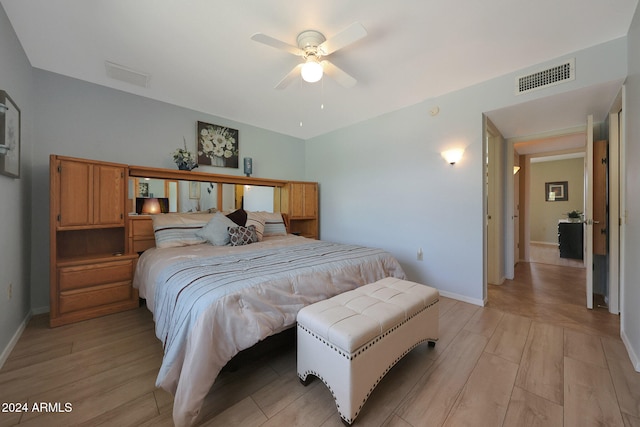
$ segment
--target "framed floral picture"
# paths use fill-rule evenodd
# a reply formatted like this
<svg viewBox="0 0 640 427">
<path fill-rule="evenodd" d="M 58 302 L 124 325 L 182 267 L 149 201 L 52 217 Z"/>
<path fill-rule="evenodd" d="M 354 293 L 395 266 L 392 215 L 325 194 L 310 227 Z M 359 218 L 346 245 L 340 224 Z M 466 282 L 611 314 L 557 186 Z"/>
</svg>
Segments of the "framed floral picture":
<svg viewBox="0 0 640 427">
<path fill-rule="evenodd" d="M 0 143 L 7 151 L 6 155 L 0 157 L 0 174 L 6 175 L 15 178 L 20 178 L 20 153 L 21 131 L 21 114 L 20 110 L 9 95 L 4 91 L 0 90 Z"/>
<path fill-rule="evenodd" d="M 238 130 L 198 121 L 197 124 L 197 140 L 198 164 L 232 168 L 238 168 L 238 157 L 239 151 Z"/>
</svg>

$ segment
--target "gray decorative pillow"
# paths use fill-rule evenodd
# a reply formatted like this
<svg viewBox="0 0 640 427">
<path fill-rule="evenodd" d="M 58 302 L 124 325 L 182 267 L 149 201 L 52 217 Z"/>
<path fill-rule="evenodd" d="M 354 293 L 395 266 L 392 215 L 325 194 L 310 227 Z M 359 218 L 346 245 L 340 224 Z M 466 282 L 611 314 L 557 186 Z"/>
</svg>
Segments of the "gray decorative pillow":
<svg viewBox="0 0 640 427">
<path fill-rule="evenodd" d="M 237 227 L 236 223 L 218 211 L 209 222 L 200 230 L 196 234 L 197 236 L 202 238 L 217 246 L 227 245 L 230 239 L 228 229 L 231 227 Z"/>
<path fill-rule="evenodd" d="M 258 237 L 256 231 L 255 225 L 249 225 L 248 227 L 244 227 L 240 226 L 229 228 L 230 244 L 233 246 L 238 246 L 245 245 L 253 243 L 258 242 Z"/>
</svg>

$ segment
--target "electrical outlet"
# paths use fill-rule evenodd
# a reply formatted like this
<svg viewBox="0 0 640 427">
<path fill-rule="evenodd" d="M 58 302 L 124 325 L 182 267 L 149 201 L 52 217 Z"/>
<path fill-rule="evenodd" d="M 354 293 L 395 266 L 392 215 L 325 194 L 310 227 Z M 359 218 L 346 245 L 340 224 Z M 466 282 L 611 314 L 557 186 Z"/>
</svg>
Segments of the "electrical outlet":
<svg viewBox="0 0 640 427">
<path fill-rule="evenodd" d="M 11 282 L 8 287 L 8 299 L 10 300 L 12 297 L 12 286 L 13 286 Z"/>
<path fill-rule="evenodd" d="M 421 248 L 419 248 L 417 252 L 417 260 L 419 261 L 423 261 L 423 249 Z"/>
</svg>

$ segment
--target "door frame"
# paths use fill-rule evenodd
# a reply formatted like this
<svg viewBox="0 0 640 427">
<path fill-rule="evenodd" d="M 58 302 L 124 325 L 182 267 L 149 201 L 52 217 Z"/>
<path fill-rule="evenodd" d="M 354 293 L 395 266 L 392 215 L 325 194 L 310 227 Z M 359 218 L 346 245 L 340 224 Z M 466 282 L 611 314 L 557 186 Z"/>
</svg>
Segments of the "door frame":
<svg viewBox="0 0 640 427">
<path fill-rule="evenodd" d="M 607 226 L 609 237 L 609 271 L 608 275 L 609 289 L 609 298 L 608 305 L 610 314 L 619 314 L 623 293 L 622 289 L 624 265 L 624 222 L 622 215 L 625 210 L 624 175 L 625 159 L 622 154 L 624 150 L 624 112 L 623 107 L 624 85 L 612 106 L 609 116 L 609 222 Z"/>
<path fill-rule="evenodd" d="M 585 205 L 584 210 L 584 261 L 586 269 L 585 287 L 586 305 L 587 309 L 593 309 L 593 216 L 593 159 L 594 129 L 593 116 L 588 114 L 587 121 L 587 138 L 585 150 L 585 170 L 584 201 Z"/>
<path fill-rule="evenodd" d="M 505 233 L 503 216 L 505 201 L 505 194 L 503 190 L 504 164 L 504 138 L 485 114 L 484 119 L 484 139 L 486 146 L 484 152 L 485 156 L 483 164 L 483 175 L 486 186 L 485 206 L 484 210 L 485 238 L 484 246 L 485 250 L 484 299 L 487 295 L 487 283 L 501 285 L 505 280 L 504 271 L 505 256 L 504 251 Z M 497 167 L 490 167 L 493 163 Z"/>
</svg>

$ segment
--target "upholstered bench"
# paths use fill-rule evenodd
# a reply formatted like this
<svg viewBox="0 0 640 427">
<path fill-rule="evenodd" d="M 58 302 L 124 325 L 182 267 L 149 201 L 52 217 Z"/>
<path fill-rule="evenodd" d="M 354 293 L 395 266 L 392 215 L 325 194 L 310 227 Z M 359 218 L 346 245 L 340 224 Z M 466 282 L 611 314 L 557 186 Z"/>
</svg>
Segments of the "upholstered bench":
<svg viewBox="0 0 640 427">
<path fill-rule="evenodd" d="M 345 423 L 352 424 L 372 391 L 388 371 L 405 355 L 416 346 L 426 341 L 433 347 L 438 338 L 438 304 L 439 294 L 436 289 L 420 284 L 394 278 L 386 278 L 379 281 L 313 304 L 300 310 L 297 316 L 297 373 L 302 383 L 306 385 L 310 381 L 309 374 L 317 377 L 323 381 L 333 394 L 340 415 Z"/>
</svg>

